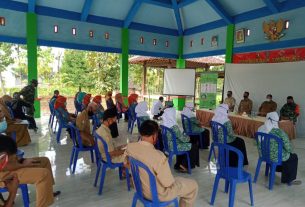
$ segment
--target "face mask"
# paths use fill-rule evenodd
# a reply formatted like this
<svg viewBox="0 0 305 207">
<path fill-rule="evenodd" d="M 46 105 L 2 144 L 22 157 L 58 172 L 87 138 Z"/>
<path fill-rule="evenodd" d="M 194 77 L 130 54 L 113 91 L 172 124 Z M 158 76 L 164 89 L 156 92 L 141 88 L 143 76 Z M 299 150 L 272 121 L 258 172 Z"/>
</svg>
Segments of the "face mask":
<svg viewBox="0 0 305 207">
<path fill-rule="evenodd" d="M 245 99 L 249 97 L 247 96 L 243 96 Z"/>
<path fill-rule="evenodd" d="M 0 123 L 0 133 L 2 133 L 6 131 L 7 127 L 7 123 L 5 119 L 1 122 Z"/>
<path fill-rule="evenodd" d="M 227 94 L 227 97 L 231 97 L 231 94 Z"/>
<path fill-rule="evenodd" d="M 270 99 L 265 100 L 268 102 L 269 102 L 272 100 Z"/>
</svg>

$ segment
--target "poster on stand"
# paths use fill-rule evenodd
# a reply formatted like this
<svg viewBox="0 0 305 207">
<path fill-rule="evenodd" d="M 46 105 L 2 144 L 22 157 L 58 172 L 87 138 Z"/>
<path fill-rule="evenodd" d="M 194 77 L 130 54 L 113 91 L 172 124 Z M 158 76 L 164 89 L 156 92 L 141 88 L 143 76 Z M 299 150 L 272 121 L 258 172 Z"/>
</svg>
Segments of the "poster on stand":
<svg viewBox="0 0 305 207">
<path fill-rule="evenodd" d="M 216 107 L 217 86 L 218 73 L 212 73 L 208 72 L 210 73 L 203 73 L 201 74 L 200 83 L 200 108 L 213 109 L 217 108 Z"/>
</svg>

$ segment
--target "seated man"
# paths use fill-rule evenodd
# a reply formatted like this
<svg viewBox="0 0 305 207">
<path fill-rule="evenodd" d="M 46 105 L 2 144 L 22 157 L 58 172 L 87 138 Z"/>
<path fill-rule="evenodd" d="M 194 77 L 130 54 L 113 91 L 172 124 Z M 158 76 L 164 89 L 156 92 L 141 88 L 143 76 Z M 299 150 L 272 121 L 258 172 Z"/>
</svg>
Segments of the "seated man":
<svg viewBox="0 0 305 207">
<path fill-rule="evenodd" d="M 30 107 L 32 106 L 20 98 L 20 94 L 17 92 L 16 91 L 13 95 L 13 99 L 11 103 L 11 106 L 14 116 L 15 119 L 26 120 L 28 121 L 29 125 L 28 124 L 28 129 L 33 129 L 36 133 L 38 129 L 34 117 L 26 115 L 23 110 L 23 107 Z"/>
<path fill-rule="evenodd" d="M 294 125 L 297 121 L 297 117 L 301 114 L 300 113 L 299 105 L 295 103 L 293 98 L 292 96 L 288 96 L 287 99 L 287 103 L 281 108 L 280 113 L 280 119 L 283 120 L 289 120 L 293 121 Z"/>
<path fill-rule="evenodd" d="M 180 198 L 179 205 L 181 207 L 190 207 L 194 206 L 194 205 L 198 191 L 198 185 L 195 180 L 179 177 L 174 178 L 171 172 L 166 156 L 162 152 L 155 149 L 154 146 L 157 142 L 158 136 L 158 130 L 159 128 L 157 123 L 150 120 L 145 120 L 140 127 L 141 141 L 134 143 L 128 143 L 126 152 L 127 156 L 129 156 L 142 162 L 149 167 L 150 171 L 155 175 L 157 187 L 158 197 L 160 201 L 168 201 L 178 197 Z M 146 174 L 142 174 L 140 170 L 143 194 L 147 199 L 151 199 L 150 185 L 149 180 Z"/>
<path fill-rule="evenodd" d="M 76 121 L 76 127 L 79 129 L 81 138 L 82 140 L 82 144 L 85 146 L 94 146 L 95 142 L 93 137 L 91 133 L 90 127 L 91 127 L 89 118 L 95 114 L 97 110 L 97 104 L 93 102 L 92 102 L 77 116 Z"/>
<path fill-rule="evenodd" d="M 259 113 L 258 114 L 259 116 L 263 116 L 265 117 L 268 113 L 276 111 L 277 107 L 277 103 L 272 100 L 272 95 L 270 94 L 269 93 L 266 97 L 267 100 L 262 103 L 259 109 Z"/>
<path fill-rule="evenodd" d="M 15 141 L 11 138 L 4 135 L 0 135 L 0 153 L 6 153 L 8 156 L 8 162 L 4 169 L 0 173 L 0 180 L 3 180 L 6 175 L 11 172 L 16 174 L 20 184 L 35 184 L 36 190 L 36 207 L 45 207 L 50 206 L 54 202 L 54 198 L 60 194 L 60 191 L 53 192 L 54 179 L 53 176 L 50 162 L 48 158 L 44 157 L 29 158 L 25 159 L 24 158 L 20 159 L 16 156 L 17 148 Z"/>
<path fill-rule="evenodd" d="M 249 92 L 244 92 L 244 96 L 243 94 L 244 99 L 240 101 L 239 107 L 238 109 L 238 113 L 241 114 L 245 113 L 247 114 L 251 114 L 253 103 L 251 99 L 249 99 Z"/>
<path fill-rule="evenodd" d="M 226 104 L 229 106 L 229 111 L 232 112 L 233 112 L 236 104 L 236 100 L 235 99 L 232 95 L 232 91 L 228 91 L 227 93 L 227 97 L 224 102 Z"/>
<path fill-rule="evenodd" d="M 155 102 L 152 108 L 152 111 L 151 112 L 153 116 L 153 119 L 159 119 L 159 117 L 161 117 L 163 115 L 164 111 L 163 112 L 164 107 L 163 106 L 164 99 L 161 95 L 161 97 L 159 97 L 159 100 Z"/>
<path fill-rule="evenodd" d="M 59 95 L 59 90 L 54 90 L 54 94 L 52 98 L 50 99 L 50 103 L 53 103 L 54 106 L 55 101 Z"/>
<path fill-rule="evenodd" d="M 257 131 L 261 132 L 274 135 L 282 140 L 283 144 L 282 153 L 282 165 L 277 167 L 277 171 L 282 171 L 281 180 L 282 183 L 293 184 L 297 185 L 301 184 L 301 181 L 296 180 L 297 175 L 298 163 L 298 158 L 297 154 L 293 153 L 292 152 L 292 147 L 288 136 L 283 130 L 279 128 L 278 121 L 279 123 L 279 117 L 277 113 L 278 112 L 272 112 L 267 114 L 265 123 Z M 278 155 L 278 147 L 277 143 L 274 142 L 276 141 L 270 141 L 270 156 L 271 160 L 276 161 L 277 161 Z M 260 144 L 259 146 L 258 145 L 260 151 Z"/>
<path fill-rule="evenodd" d="M 1 179 L 0 184 L 0 188 L 6 187 L 8 191 L 9 195 L 6 201 L 4 198 L 3 199 L 2 194 L 0 194 L 0 198 L 3 203 L 1 205 L 0 203 L 0 207 L 13 207 L 14 203 L 14 202 L 19 185 L 19 182 L 16 174 L 14 173 L 8 173 L 6 176 Z M 8 159 L 8 155 L 5 153 L 1 153 L 0 156 L 0 172 L 6 166 Z"/>
<path fill-rule="evenodd" d="M 103 122 L 101 126 L 96 130 L 96 133 L 103 138 L 103 140 L 107 143 L 108 147 L 108 151 L 111 157 L 112 163 L 120 163 L 124 162 L 125 158 L 124 152 L 126 151 L 121 148 L 126 147 L 124 146 L 120 146 L 116 148 L 113 141 L 110 129 L 109 127 L 114 123 L 116 123 L 117 119 L 117 113 L 115 108 L 110 108 L 112 109 L 107 109 L 104 113 Z M 104 148 L 102 143 L 99 139 L 98 141 L 98 145 L 100 153 L 101 153 L 102 159 L 106 161 L 106 157 Z"/>
</svg>

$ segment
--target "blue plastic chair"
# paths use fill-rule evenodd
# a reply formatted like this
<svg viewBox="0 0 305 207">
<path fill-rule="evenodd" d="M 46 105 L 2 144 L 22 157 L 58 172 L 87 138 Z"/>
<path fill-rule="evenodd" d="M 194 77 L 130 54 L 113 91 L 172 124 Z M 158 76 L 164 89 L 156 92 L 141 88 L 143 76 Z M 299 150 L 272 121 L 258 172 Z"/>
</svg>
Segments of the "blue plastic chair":
<svg viewBox="0 0 305 207">
<path fill-rule="evenodd" d="M 164 148 L 164 152 L 166 152 L 167 153 L 169 158 L 168 160 L 170 167 L 172 164 L 172 159 L 174 155 L 184 155 L 184 153 L 187 157 L 188 165 L 188 173 L 191 174 L 191 169 L 190 156 L 188 151 L 178 151 L 177 147 L 176 136 L 173 130 L 163 125 L 161 125 L 162 135 L 163 142 Z M 169 147 L 168 143 L 168 139 L 167 135 L 168 131 L 171 135 L 173 144 L 173 148 L 172 151 Z"/>
<path fill-rule="evenodd" d="M 94 164 L 94 153 L 97 154 L 95 150 L 96 150 L 96 147 L 94 146 L 83 146 L 80 133 L 79 131 L 74 124 L 70 123 L 68 125 L 71 131 L 71 136 L 73 144 L 72 153 L 71 152 L 70 162 L 70 166 L 69 164 L 70 170 L 73 163 L 72 175 L 73 173 L 74 175 L 77 163 L 79 152 L 85 152 L 90 151 L 92 164 L 93 162 Z"/>
<path fill-rule="evenodd" d="M 54 120 L 56 116 L 55 117 L 55 112 L 54 105 L 52 105 L 52 102 L 49 102 L 50 115 L 49 120 L 49 125 L 51 128 L 53 132 L 53 128 Z"/>
<path fill-rule="evenodd" d="M 96 130 L 97 129 L 101 126 L 101 121 L 95 113 L 92 117 L 92 124 L 93 126 L 92 135 Z"/>
<path fill-rule="evenodd" d="M 256 171 L 254 179 L 254 183 L 256 183 L 260 170 L 260 169 L 262 162 L 266 162 L 265 176 L 268 176 L 269 172 L 269 167 L 270 169 L 269 184 L 269 190 L 272 190 L 274 184 L 276 167 L 282 165 L 282 153 L 283 143 L 281 139 L 274 135 L 258 132 L 256 134 L 255 132 L 255 137 L 258 147 L 259 152 L 258 150 L 259 157 L 256 169 Z M 277 156 L 278 158 L 277 162 L 272 160 L 271 161 L 270 152 L 270 143 L 275 141 L 278 147 L 278 154 Z"/>
<path fill-rule="evenodd" d="M 210 150 L 208 158 L 208 162 L 210 162 L 212 154 L 213 153 L 215 159 L 216 159 L 215 146 L 215 145 L 219 143 L 219 129 L 222 129 L 224 142 L 226 145 L 227 141 L 227 130 L 225 126 L 217 122 L 213 121 L 210 122 L 210 123 L 212 131 L 212 135 L 213 141 L 211 144 Z"/>
<path fill-rule="evenodd" d="M 182 114 L 181 113 L 181 117 L 183 129 L 185 134 L 189 136 L 200 136 L 199 143 L 200 141 L 200 148 L 203 149 L 203 145 L 204 137 L 203 138 L 202 133 L 198 132 L 193 132 L 191 125 L 191 123 L 190 118 L 189 118 L 186 116 Z"/>
<path fill-rule="evenodd" d="M 241 183 L 248 182 L 249 188 L 250 197 L 251 205 L 252 207 L 254 205 L 253 198 L 252 185 L 252 181 L 251 174 L 243 170 L 243 159 L 244 159 L 243 155 L 240 150 L 234 147 L 224 144 L 219 143 L 214 145 L 218 147 L 217 169 L 217 173 L 215 178 L 213 190 L 211 198 L 211 205 L 214 205 L 214 203 L 218 187 L 219 181 L 221 178 L 225 180 L 225 191 L 227 194 L 230 186 L 229 203 L 229 207 L 233 207 L 234 205 L 234 201 L 236 188 L 236 184 Z M 230 153 L 236 153 L 238 156 L 238 166 L 237 168 L 229 166 L 229 157 Z"/>
<path fill-rule="evenodd" d="M 74 100 L 75 112 L 76 117 L 80 111 L 81 113 L 82 109 L 82 104 L 80 103 L 76 100 Z"/>
<path fill-rule="evenodd" d="M 102 193 L 107 168 L 113 169 L 118 168 L 119 168 L 119 177 L 121 181 L 123 179 L 122 174 L 124 163 L 112 163 L 110 155 L 108 150 L 108 146 L 104 139 L 95 132 L 94 133 L 94 137 L 95 137 L 97 157 L 98 162 L 98 166 L 94 183 L 94 187 L 98 186 L 97 185 L 98 180 L 101 168 L 102 167 L 100 183 L 98 194 L 101 195 Z M 106 161 L 102 159 L 102 157 L 98 147 L 98 141 L 101 141 L 103 145 L 105 154 L 106 156 Z M 127 188 L 129 192 L 130 190 L 130 183 L 129 170 L 126 168 L 125 167 L 126 174 Z"/>
<path fill-rule="evenodd" d="M 20 188 L 22 192 L 23 202 L 24 207 L 29 207 L 30 205 L 29 197 L 28 193 L 28 189 L 27 184 L 20 184 L 19 187 Z M 7 188 L 0 188 L 0 193 L 4 193 L 8 192 Z"/>
<path fill-rule="evenodd" d="M 156 181 L 156 180 L 155 176 L 146 165 L 139 161 L 129 156 L 129 160 L 131 165 L 131 169 L 134 181 L 136 191 L 133 198 L 132 207 L 136 207 L 137 201 L 139 200 L 143 203 L 145 207 L 164 207 L 168 206 L 173 203 L 175 207 L 178 207 L 178 199 L 176 198 L 172 200 L 164 202 L 160 202 L 158 196 Z M 148 177 L 149 177 L 150 189 L 152 197 L 152 199 L 150 200 L 146 199 L 144 196 L 142 189 L 142 184 L 141 182 L 139 170 L 140 168 L 147 173 Z"/>
<path fill-rule="evenodd" d="M 128 132 L 130 132 L 132 134 L 134 126 L 136 122 L 136 112 L 135 114 L 134 108 L 130 108 L 130 106 L 127 111 L 128 117 Z M 133 110 L 133 112 L 130 111 Z"/>
<path fill-rule="evenodd" d="M 55 110 L 55 114 L 57 121 L 56 125 L 57 125 L 58 122 L 58 128 L 56 137 L 57 143 L 60 143 L 61 131 L 63 130 L 61 129 L 68 128 L 68 123 L 65 122 L 62 116 L 58 110 Z M 54 134 L 56 131 L 57 126 L 56 126 L 55 127 Z"/>
</svg>

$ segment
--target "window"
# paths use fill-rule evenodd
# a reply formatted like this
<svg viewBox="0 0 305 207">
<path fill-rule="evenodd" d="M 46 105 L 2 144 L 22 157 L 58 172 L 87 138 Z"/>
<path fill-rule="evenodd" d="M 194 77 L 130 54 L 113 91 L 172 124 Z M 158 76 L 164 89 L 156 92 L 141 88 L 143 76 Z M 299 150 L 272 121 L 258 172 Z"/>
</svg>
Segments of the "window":
<svg viewBox="0 0 305 207">
<path fill-rule="evenodd" d="M 72 28 L 72 35 L 76 35 L 76 28 Z"/>
<path fill-rule="evenodd" d="M 190 43 L 190 47 L 194 46 L 193 45 L 193 40 L 191 40 Z"/>
<path fill-rule="evenodd" d="M 58 33 L 59 27 L 58 29 L 58 25 L 54 25 L 54 33 Z"/>
<path fill-rule="evenodd" d="M 0 17 L 0 26 L 5 26 L 5 18 L 4 17 Z"/>
<path fill-rule="evenodd" d="M 169 47 L 169 41 L 166 41 L 165 44 L 166 47 Z"/>
<path fill-rule="evenodd" d="M 142 37 L 144 36 L 140 37 L 140 43 L 143 44 L 144 44 L 144 37 Z"/>
<path fill-rule="evenodd" d="M 89 37 L 93 38 L 94 37 L 94 33 L 91 29 L 89 32 Z"/>
<path fill-rule="evenodd" d="M 157 39 L 153 39 L 153 45 L 157 45 Z"/>
<path fill-rule="evenodd" d="M 201 38 L 201 45 L 204 45 L 205 39 L 203 38 Z"/>
<path fill-rule="evenodd" d="M 107 31 L 105 34 L 105 39 L 109 39 L 109 33 Z"/>
</svg>

